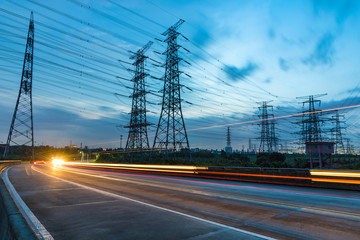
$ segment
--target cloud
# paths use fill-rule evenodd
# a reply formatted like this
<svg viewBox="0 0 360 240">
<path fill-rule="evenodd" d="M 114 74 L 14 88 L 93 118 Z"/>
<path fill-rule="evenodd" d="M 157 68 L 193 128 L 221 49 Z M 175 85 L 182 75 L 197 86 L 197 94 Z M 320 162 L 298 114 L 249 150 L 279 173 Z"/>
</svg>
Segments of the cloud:
<svg viewBox="0 0 360 240">
<path fill-rule="evenodd" d="M 234 81 L 245 80 L 245 78 L 251 75 L 259 69 L 259 67 L 256 63 L 252 62 L 248 62 L 247 65 L 244 66 L 240 68 L 234 67 L 236 66 L 226 65 L 224 69 L 224 70 L 228 78 Z"/>
<path fill-rule="evenodd" d="M 285 70 L 285 72 L 289 70 L 290 68 L 288 61 L 282 58 L 279 58 L 279 66 L 284 72 Z"/>
<path fill-rule="evenodd" d="M 356 88 L 352 88 L 346 91 L 345 93 L 348 93 L 346 94 L 351 93 L 360 92 L 360 87 L 354 87 Z"/>
<path fill-rule="evenodd" d="M 331 100 L 326 102 L 322 102 L 321 105 L 321 109 L 329 109 L 341 107 L 346 106 L 350 106 L 356 104 L 360 102 L 360 97 L 356 96 L 348 96 L 348 97 L 337 100 Z M 356 109 L 358 108 L 351 108 L 349 109 L 341 112 L 346 113 Z"/>
<path fill-rule="evenodd" d="M 336 19 L 338 23 L 343 23 L 354 11 L 357 8 L 358 2 L 357 0 L 346 0 L 343 5 L 339 10 L 336 16 Z"/>
<path fill-rule="evenodd" d="M 116 112 L 116 109 L 115 109 L 111 107 L 105 106 L 101 106 L 98 108 L 102 111 L 107 112 Z"/>
<path fill-rule="evenodd" d="M 268 35 L 269 39 L 274 39 L 276 36 L 275 30 L 272 28 L 271 27 L 268 31 Z"/>
<path fill-rule="evenodd" d="M 314 12 L 317 16 L 321 12 L 333 13 L 336 21 L 339 24 L 343 24 L 352 14 L 356 12 L 359 5 L 359 1 L 355 0 L 336 1 L 322 0 L 313 0 L 313 4 Z"/>
<path fill-rule="evenodd" d="M 115 126 L 119 123 L 128 123 L 122 120 L 124 117 L 116 119 L 112 119 L 104 117 L 97 119 L 87 119 L 66 110 L 53 107 L 36 107 L 34 114 L 34 134 L 36 145 L 44 143 L 45 144 L 60 146 L 64 146 L 69 144 L 70 140 L 75 144 L 79 145 L 81 142 L 85 145 L 94 146 L 99 146 L 114 147 L 118 146 L 118 142 L 119 134 L 126 135 L 127 130 L 122 129 L 122 132 L 118 131 Z"/>
<path fill-rule="evenodd" d="M 304 59 L 303 62 L 304 64 L 309 65 L 315 66 L 320 65 L 331 65 L 333 61 L 333 58 L 335 53 L 334 44 L 335 38 L 333 34 L 329 33 L 325 33 L 319 40 L 315 47 L 315 48 L 308 58 Z"/>
<path fill-rule="evenodd" d="M 198 45 L 203 46 L 209 43 L 210 39 L 210 35 L 208 31 L 204 28 L 199 26 L 198 28 L 197 26 L 197 30 L 194 36 L 193 37 L 193 41 L 198 44 Z"/>
</svg>

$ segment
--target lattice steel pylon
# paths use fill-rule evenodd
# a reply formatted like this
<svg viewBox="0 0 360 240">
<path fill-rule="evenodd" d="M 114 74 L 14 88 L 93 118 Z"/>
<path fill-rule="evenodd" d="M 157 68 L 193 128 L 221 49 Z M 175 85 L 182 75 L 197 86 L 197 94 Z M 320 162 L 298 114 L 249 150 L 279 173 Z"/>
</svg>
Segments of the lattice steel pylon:
<svg viewBox="0 0 360 240">
<path fill-rule="evenodd" d="M 335 125 L 335 127 L 331 129 L 331 131 L 333 135 L 333 140 L 335 143 L 335 153 L 345 153 L 345 147 L 343 141 L 343 136 L 342 131 L 343 127 L 340 125 L 345 122 L 340 120 L 340 117 L 344 119 L 344 115 L 340 115 L 338 111 L 337 109 L 334 116 L 333 114 L 331 117 L 332 124 L 333 122 Z"/>
<path fill-rule="evenodd" d="M 5 150 L 2 156 L 5 158 L 9 152 L 10 144 L 14 144 L 18 146 L 24 146 L 31 143 L 31 157 L 34 161 L 34 143 L 33 122 L 32 93 L 33 62 L 34 38 L 34 27 L 33 14 L 31 11 L 30 21 L 29 26 L 24 60 L 19 93 L 16 104 L 12 119 L 8 137 Z"/>
<path fill-rule="evenodd" d="M 265 102 L 261 102 L 261 107 L 259 107 L 260 114 L 258 115 L 261 120 L 260 127 L 261 125 L 261 134 L 260 141 L 259 152 L 272 152 L 277 150 L 277 140 L 275 132 L 275 124 L 274 119 L 271 118 L 275 117 L 273 113 L 269 113 L 268 110 L 269 108 L 273 109 L 273 106 L 268 105 L 268 102 L 264 101 Z"/>
<path fill-rule="evenodd" d="M 230 149 L 231 145 L 231 135 L 230 128 L 228 125 L 227 129 L 226 142 L 226 147 L 229 147 Z"/>
<path fill-rule="evenodd" d="M 181 46 L 177 44 L 177 38 L 180 33 L 176 31 L 185 20 L 180 19 L 177 23 L 165 31 L 162 35 L 167 36 L 164 42 L 167 42 L 167 49 L 164 53 L 166 56 L 165 70 L 162 107 L 160 117 L 157 128 L 153 146 L 154 150 L 161 150 L 166 152 L 173 152 L 182 149 L 190 150 L 188 138 L 183 117 L 181 104 L 182 100 L 180 94 L 181 87 L 180 80 L 179 62 L 182 60 L 178 55 L 178 50 Z"/>
<path fill-rule="evenodd" d="M 147 57 L 144 54 L 150 47 L 153 43 L 152 41 L 149 41 L 144 47 L 140 49 L 129 58 L 134 60 L 135 72 L 134 78 L 131 80 L 134 82 L 133 93 L 130 97 L 132 97 L 132 105 L 130 123 L 126 128 L 129 128 L 129 132 L 127 141 L 126 146 L 126 150 L 131 153 L 138 152 L 143 152 L 150 149 L 149 143 L 148 139 L 147 128 L 150 124 L 147 122 L 146 115 L 146 96 L 147 92 L 145 86 L 145 79 L 148 74 L 145 71 L 145 61 Z"/>
<path fill-rule="evenodd" d="M 303 108 L 307 103 L 308 105 L 308 110 L 304 110 L 303 113 L 302 117 L 302 121 L 300 122 L 302 129 L 300 133 L 302 136 L 301 141 L 302 139 L 302 143 L 321 142 L 323 141 L 321 128 L 320 124 L 324 121 L 320 119 L 320 111 L 315 109 L 315 103 L 318 103 L 320 107 L 321 100 L 315 99 L 315 98 L 327 95 L 328 94 L 320 94 L 316 95 L 312 95 L 303 97 L 297 97 L 297 99 L 302 99 L 306 98 L 309 99 L 303 102 Z"/>
<path fill-rule="evenodd" d="M 350 142 L 350 139 L 348 138 L 346 138 L 346 154 L 353 154 L 353 148 Z"/>
</svg>

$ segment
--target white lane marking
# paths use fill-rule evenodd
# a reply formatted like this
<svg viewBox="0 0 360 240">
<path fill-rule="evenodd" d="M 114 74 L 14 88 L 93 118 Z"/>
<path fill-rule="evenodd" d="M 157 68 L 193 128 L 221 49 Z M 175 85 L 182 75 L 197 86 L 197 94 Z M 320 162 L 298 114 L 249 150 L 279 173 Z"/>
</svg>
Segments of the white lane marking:
<svg viewBox="0 0 360 240">
<path fill-rule="evenodd" d="M 9 167 L 11 168 L 7 168 L 2 172 L 1 176 L 4 182 L 6 187 L 18 208 L 32 230 L 35 234 L 38 239 L 45 240 L 54 240 L 54 239 L 51 235 L 40 222 L 24 202 L 16 191 L 9 179 L 8 176 L 8 170 L 13 167 Z"/>
<path fill-rule="evenodd" d="M 349 212 L 343 212 L 334 210 L 317 208 L 308 206 L 301 206 L 293 204 L 287 204 L 283 202 L 270 201 L 266 201 L 254 198 L 238 197 L 234 197 L 230 195 L 214 195 L 199 191 L 193 190 L 187 191 L 183 189 L 166 186 L 160 186 L 167 189 L 180 191 L 193 193 L 207 196 L 233 200 L 263 205 L 276 207 L 281 208 L 290 209 L 294 209 L 300 211 L 331 216 L 355 219 L 357 220 L 360 218 L 360 214 L 353 213 Z M 105 176 L 97 175 L 93 174 L 83 173 L 80 171 L 76 171 L 72 170 L 70 171 L 63 168 L 62 167 L 61 171 L 69 172 L 70 173 L 82 175 L 99 178 L 132 183 L 138 183 L 130 180 L 125 180 L 117 178 L 112 177 L 108 177 L 104 171 Z M 142 183 L 150 186 L 159 187 L 157 184 L 146 183 Z"/>
<path fill-rule="evenodd" d="M 32 167 L 33 170 L 49 177 L 50 177 L 81 187 L 90 190 L 106 195 L 113 197 L 122 199 L 140 204 L 150 207 L 173 213 L 179 215 L 183 216 L 203 222 L 218 226 L 224 228 L 228 229 L 242 233 L 257 237 L 268 240 L 277 240 L 277 239 L 251 232 L 226 225 L 208 220 L 187 214 L 166 208 L 147 203 L 137 200 L 126 197 L 94 188 L 77 183 L 57 177 L 47 174 L 36 169 Z"/>
</svg>

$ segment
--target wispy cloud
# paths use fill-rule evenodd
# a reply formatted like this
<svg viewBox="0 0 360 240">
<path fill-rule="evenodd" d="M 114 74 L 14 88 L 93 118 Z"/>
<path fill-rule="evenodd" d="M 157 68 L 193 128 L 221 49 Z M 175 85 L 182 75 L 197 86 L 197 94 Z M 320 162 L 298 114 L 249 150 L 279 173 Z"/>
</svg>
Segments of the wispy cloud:
<svg viewBox="0 0 360 240">
<path fill-rule="evenodd" d="M 333 63 L 333 59 L 335 52 L 334 46 L 335 38 L 333 34 L 329 33 L 325 33 L 318 41 L 313 51 L 310 55 L 310 56 L 304 59 L 303 62 L 304 64 L 313 66 L 322 65 L 330 65 Z"/>
<path fill-rule="evenodd" d="M 210 35 L 206 28 L 199 26 L 197 29 L 197 30 L 193 37 L 193 41 L 198 44 L 198 45 L 203 46 L 209 43 L 210 39 Z"/>
<path fill-rule="evenodd" d="M 276 35 L 275 30 L 272 28 L 271 27 L 268 31 L 267 36 L 268 34 L 269 39 L 275 39 Z"/>
<path fill-rule="evenodd" d="M 288 61 L 282 58 L 279 58 L 279 65 L 280 69 L 281 69 L 286 72 L 287 71 L 291 68 L 290 67 Z"/>
<path fill-rule="evenodd" d="M 343 5 L 339 10 L 337 14 L 336 19 L 338 23 L 343 23 L 353 12 L 354 14 L 354 10 L 357 8 L 359 1 L 355 0 L 346 0 Z"/>
<path fill-rule="evenodd" d="M 341 25 L 342 24 L 353 14 L 358 10 L 359 5 L 359 1 L 355 0 L 336 1 L 320 0 L 313 0 L 313 4 L 314 12 L 317 15 L 321 12 L 333 13 L 335 18 L 336 22 Z"/>
<path fill-rule="evenodd" d="M 256 71 L 260 68 L 259 67 L 256 63 L 252 62 L 248 62 L 246 65 L 240 68 L 234 67 L 236 66 L 226 65 L 224 69 L 224 70 L 228 78 L 234 81 L 245 80 L 245 78 L 251 75 Z"/>
</svg>

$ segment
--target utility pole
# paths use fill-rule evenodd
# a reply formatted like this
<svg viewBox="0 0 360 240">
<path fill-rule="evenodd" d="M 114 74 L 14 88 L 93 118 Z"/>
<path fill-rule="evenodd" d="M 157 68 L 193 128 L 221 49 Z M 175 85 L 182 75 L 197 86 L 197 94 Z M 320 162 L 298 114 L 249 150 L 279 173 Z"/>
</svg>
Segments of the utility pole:
<svg viewBox="0 0 360 240">
<path fill-rule="evenodd" d="M 24 146 L 30 143 L 31 145 L 31 158 L 34 162 L 34 143 L 33 122 L 32 93 L 33 62 L 34 38 L 34 29 L 33 12 L 31 12 L 30 20 L 24 59 L 21 80 L 19 92 L 15 108 L 12 119 L 5 150 L 3 155 L 4 159 L 7 155 L 11 144 L 12 143 L 18 146 Z"/>
<path fill-rule="evenodd" d="M 131 80 L 134 82 L 133 93 L 130 97 L 132 97 L 132 105 L 130 123 L 126 128 L 129 128 L 129 132 L 127 141 L 126 146 L 126 150 L 130 152 L 131 156 L 131 160 L 133 157 L 133 152 L 138 152 L 136 153 L 143 152 L 150 149 L 147 132 L 147 128 L 150 124 L 147 122 L 146 115 L 146 94 L 148 93 L 145 89 L 145 78 L 148 74 L 145 71 L 145 61 L 147 57 L 144 54 L 150 47 L 154 42 L 150 41 L 141 49 L 139 49 L 136 53 L 130 52 L 134 54 L 129 59 L 134 59 L 135 73 L 134 78 Z"/>
<path fill-rule="evenodd" d="M 179 63 L 182 59 L 178 55 L 178 50 L 181 46 L 177 42 L 177 37 L 181 34 L 176 30 L 183 24 L 184 20 L 180 19 L 178 22 L 165 31 L 162 35 L 166 36 L 165 42 L 167 43 L 167 50 L 162 54 L 166 55 L 165 71 L 163 92 L 162 107 L 153 146 L 154 150 L 165 151 L 166 158 L 169 152 L 173 153 L 173 157 L 175 160 L 175 152 L 184 149 L 186 152 L 186 157 L 191 159 L 191 155 L 188 138 L 183 117 L 181 105 L 182 100 L 180 94 L 181 87 L 184 87 L 180 83 L 180 78 Z"/>
<path fill-rule="evenodd" d="M 345 153 L 345 149 L 343 141 L 343 136 L 342 131 L 343 127 L 341 125 L 342 123 L 346 123 L 345 122 L 340 120 L 340 116 L 342 118 L 344 118 L 344 115 L 340 115 L 338 111 L 339 110 L 336 110 L 335 115 L 331 116 L 331 120 L 335 125 L 335 127 L 331 129 L 332 135 L 333 135 L 332 137 L 335 143 L 335 152 L 336 154 L 341 153 Z"/>
<path fill-rule="evenodd" d="M 122 145 L 123 135 L 121 134 L 122 132 L 122 128 L 123 130 L 124 126 L 119 124 L 117 125 L 116 126 L 117 130 L 120 132 L 119 145 L 120 149 L 122 149 Z"/>
<path fill-rule="evenodd" d="M 275 124 L 274 119 L 268 119 L 274 117 L 274 113 L 269 113 L 268 109 L 272 109 L 270 110 L 273 111 L 273 106 L 269 105 L 267 101 L 260 102 L 261 106 L 259 108 L 260 114 L 258 115 L 261 120 L 260 127 L 261 125 L 261 134 L 260 141 L 259 152 L 270 152 L 277 151 L 277 140 L 275 132 Z"/>
</svg>

